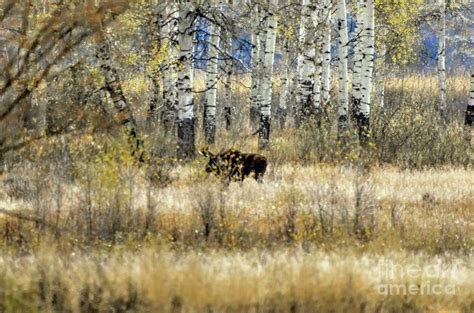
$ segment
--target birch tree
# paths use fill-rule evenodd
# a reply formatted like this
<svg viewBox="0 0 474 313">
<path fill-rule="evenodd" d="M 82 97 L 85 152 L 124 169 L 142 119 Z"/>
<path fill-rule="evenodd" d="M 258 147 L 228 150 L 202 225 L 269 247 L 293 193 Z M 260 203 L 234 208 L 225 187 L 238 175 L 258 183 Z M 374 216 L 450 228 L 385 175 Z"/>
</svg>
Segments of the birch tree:
<svg viewBox="0 0 474 313">
<path fill-rule="evenodd" d="M 224 47 L 227 61 L 224 70 L 223 78 L 224 77 L 223 83 L 224 87 L 224 99 L 223 104 L 224 114 L 225 128 L 228 132 L 231 128 L 232 114 L 233 108 L 232 104 L 233 98 L 233 87 L 232 83 L 233 67 L 233 59 L 232 52 L 233 54 L 232 41 L 232 36 L 231 31 L 227 29 L 223 29 Z M 227 12 L 231 12 L 230 5 L 231 4 L 227 4 Z"/>
<path fill-rule="evenodd" d="M 383 42 L 380 48 L 377 53 L 376 65 L 376 104 L 378 109 L 382 112 L 384 108 L 385 104 L 385 88 L 386 66 L 386 58 L 387 50 L 386 46 Z"/>
<path fill-rule="evenodd" d="M 313 37 L 315 38 L 314 46 L 315 44 L 314 68 L 313 91 L 313 107 L 306 107 L 306 115 L 311 115 L 313 114 L 318 124 L 320 120 L 321 100 L 322 69 L 323 51 L 323 43 L 324 39 L 322 39 L 325 35 L 321 26 L 322 24 L 322 12 L 321 7 L 318 7 L 316 12 L 313 16 L 313 24 L 314 33 L 317 35 Z"/>
<path fill-rule="evenodd" d="M 205 142 L 208 144 L 214 144 L 215 140 L 216 124 L 216 106 L 217 92 L 218 70 L 219 61 L 218 54 L 218 50 L 220 39 L 219 35 L 220 33 L 220 27 L 216 24 L 212 23 L 209 29 L 210 35 L 210 39 L 208 45 L 206 91 L 206 96 L 204 112 L 204 132 Z"/>
<path fill-rule="evenodd" d="M 278 114 L 280 121 L 280 128 L 284 128 L 286 120 L 287 112 L 287 101 L 288 93 L 289 77 L 288 79 L 289 73 L 289 66 L 290 54 L 289 41 L 287 38 L 283 38 L 282 64 L 280 74 L 280 86 L 279 105 Z"/>
<path fill-rule="evenodd" d="M 123 93 L 121 82 L 118 72 L 113 63 L 110 44 L 104 27 L 100 41 L 98 44 L 97 57 L 99 61 L 100 67 L 105 78 L 105 90 L 109 95 L 116 111 L 116 118 L 120 124 L 124 126 L 126 130 L 126 134 L 131 145 L 133 155 L 142 161 L 143 146 L 143 142 L 138 133 L 137 125 L 129 104 Z"/>
<path fill-rule="evenodd" d="M 302 109 L 301 105 L 303 100 L 302 90 L 303 70 L 303 64 L 304 56 L 303 52 L 305 43 L 307 18 L 304 14 L 306 9 L 305 8 L 310 2 L 306 0 L 302 0 L 301 4 L 301 11 L 299 23 L 298 38 L 298 48 L 296 69 L 296 73 L 294 77 L 294 84 L 297 88 L 293 88 L 295 94 L 296 92 L 296 104 L 293 106 L 294 124 L 297 128 L 300 124 L 301 120 Z"/>
<path fill-rule="evenodd" d="M 260 37 L 260 53 L 258 57 L 259 59 L 258 79 L 261 82 L 258 84 L 257 95 L 257 111 L 256 109 L 257 115 L 253 117 L 258 121 L 258 124 L 260 128 L 261 114 L 261 105 L 262 107 L 264 89 L 265 87 L 263 82 L 265 79 L 265 60 L 266 54 L 267 40 L 270 24 L 269 26 L 269 21 L 270 15 L 263 10 L 262 7 L 261 14 L 261 20 L 262 18 L 261 26 L 262 28 L 259 33 Z"/>
<path fill-rule="evenodd" d="M 323 104 L 329 103 L 330 97 L 330 89 L 331 67 L 331 25 L 332 15 L 331 0 L 325 0 L 323 6 L 323 19 L 324 17 L 322 33 L 323 31 L 322 42 L 322 61 L 321 94 L 321 100 Z"/>
<path fill-rule="evenodd" d="M 163 100 L 163 109 L 161 115 L 161 120 L 165 134 L 170 135 L 175 124 L 176 114 L 178 105 L 177 80 L 177 75 L 178 45 L 179 31 L 178 26 L 179 16 L 179 12 L 174 5 L 168 5 L 166 8 L 167 19 L 162 27 L 163 37 L 162 44 L 166 49 L 167 53 L 167 61 L 162 70 Z"/>
<path fill-rule="evenodd" d="M 293 29 L 291 25 L 289 25 L 287 20 L 286 23 L 282 23 L 280 29 L 279 33 L 280 43 L 280 52 L 282 56 L 280 71 L 280 90 L 278 106 L 277 115 L 279 122 L 280 129 L 285 127 L 287 113 L 288 109 L 287 108 L 290 70 L 289 69 L 291 56 L 290 45 L 290 40 L 293 33 Z M 283 6 L 288 5 L 288 1 L 285 0 L 279 4 Z"/>
<path fill-rule="evenodd" d="M 268 14 L 267 33 L 265 44 L 264 75 L 262 81 L 262 102 L 260 106 L 260 115 L 259 138 L 258 145 L 260 149 L 268 147 L 270 137 L 271 115 L 272 85 L 272 80 L 276 39 L 276 35 L 277 21 L 275 13 L 273 11 L 278 4 L 278 0 L 270 0 L 270 9 Z"/>
<path fill-rule="evenodd" d="M 474 122 L 474 68 L 471 68 L 470 90 L 470 98 L 467 105 L 465 115 L 465 124 L 471 127 Z"/>
<path fill-rule="evenodd" d="M 374 59 L 374 0 L 366 0 L 362 7 L 362 18 L 364 26 L 361 39 L 362 47 L 361 46 L 362 54 L 361 70 L 360 93 L 360 110 L 358 113 L 358 120 L 357 118 L 359 133 L 359 137 L 362 144 L 367 144 L 369 133 L 369 123 L 373 75 Z"/>
<path fill-rule="evenodd" d="M 338 134 L 339 136 L 348 129 L 348 95 L 348 52 L 348 36 L 347 19 L 346 4 L 345 0 L 337 0 L 336 20 L 338 40 L 338 80 L 339 84 L 337 113 L 338 119 Z"/>
<path fill-rule="evenodd" d="M 258 106 L 258 95 L 260 84 L 260 74 L 262 66 L 260 56 L 261 52 L 260 51 L 262 47 L 260 40 L 260 35 L 261 29 L 260 22 L 260 12 L 258 4 L 256 4 L 253 9 L 253 26 L 251 36 L 252 45 L 251 60 L 252 71 L 251 76 L 250 108 L 250 112 L 249 119 L 251 128 L 256 128 L 258 124 L 259 109 Z"/>
<path fill-rule="evenodd" d="M 438 36 L 437 67 L 439 87 L 439 105 L 438 107 L 442 120 L 446 121 L 447 117 L 446 90 L 446 5 L 445 0 L 438 0 L 439 12 L 439 18 L 438 22 L 439 26 L 438 31 Z"/>
<path fill-rule="evenodd" d="M 301 75 L 299 75 L 298 91 L 299 93 L 298 114 L 295 122 L 296 126 L 300 125 L 302 120 L 305 116 L 309 115 L 310 111 L 314 105 L 313 103 L 314 99 L 314 85 L 315 63 L 314 65 L 315 53 L 314 34 L 310 31 L 314 29 L 309 25 L 313 24 L 312 20 L 315 7 L 310 5 L 309 0 L 302 0 L 302 19 L 300 27 L 302 28 L 302 34 L 304 34 L 304 41 L 302 49 L 302 55 Z"/>
<path fill-rule="evenodd" d="M 194 112 L 192 87 L 193 85 L 193 32 L 193 23 L 195 14 L 193 5 L 190 1 L 180 2 L 179 23 L 179 67 L 177 87 L 178 87 L 178 119 L 177 123 L 178 131 L 178 144 L 177 155 L 178 159 L 194 159 L 195 153 Z"/>
<path fill-rule="evenodd" d="M 363 40 L 362 40 L 364 28 L 364 0 L 357 0 L 357 20 L 355 28 L 354 49 L 352 77 L 352 117 L 356 122 L 359 127 L 359 120 L 361 120 L 361 78 L 363 55 Z"/>
</svg>

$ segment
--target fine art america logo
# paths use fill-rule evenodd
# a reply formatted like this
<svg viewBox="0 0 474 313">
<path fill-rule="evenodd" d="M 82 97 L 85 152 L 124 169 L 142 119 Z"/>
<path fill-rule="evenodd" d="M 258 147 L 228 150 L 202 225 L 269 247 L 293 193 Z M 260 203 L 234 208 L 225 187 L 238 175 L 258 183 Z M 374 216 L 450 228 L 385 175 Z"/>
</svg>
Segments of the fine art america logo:
<svg viewBox="0 0 474 313">
<path fill-rule="evenodd" d="M 456 294 L 456 286 L 442 278 L 449 278 L 453 272 L 453 268 L 447 269 L 438 264 L 422 266 L 416 264 L 402 265 L 394 263 L 390 261 L 381 261 L 376 269 L 380 284 L 377 285 L 377 292 L 382 295 L 425 295 L 429 296 L 452 295 Z"/>
</svg>

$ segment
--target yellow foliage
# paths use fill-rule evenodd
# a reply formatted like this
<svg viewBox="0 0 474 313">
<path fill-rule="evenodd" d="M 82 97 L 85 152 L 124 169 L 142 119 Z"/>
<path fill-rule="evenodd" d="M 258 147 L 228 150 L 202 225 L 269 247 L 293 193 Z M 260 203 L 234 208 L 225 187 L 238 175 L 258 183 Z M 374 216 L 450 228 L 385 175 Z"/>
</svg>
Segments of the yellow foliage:
<svg viewBox="0 0 474 313">
<path fill-rule="evenodd" d="M 398 64 L 402 65 L 407 63 L 413 51 L 413 45 L 415 41 L 417 32 L 416 27 L 411 21 L 418 12 L 422 1 L 420 0 L 375 0 L 376 14 L 377 23 L 382 26 L 376 29 L 381 35 L 376 36 L 376 46 L 384 45 L 391 54 L 390 60 L 394 64 Z"/>
</svg>

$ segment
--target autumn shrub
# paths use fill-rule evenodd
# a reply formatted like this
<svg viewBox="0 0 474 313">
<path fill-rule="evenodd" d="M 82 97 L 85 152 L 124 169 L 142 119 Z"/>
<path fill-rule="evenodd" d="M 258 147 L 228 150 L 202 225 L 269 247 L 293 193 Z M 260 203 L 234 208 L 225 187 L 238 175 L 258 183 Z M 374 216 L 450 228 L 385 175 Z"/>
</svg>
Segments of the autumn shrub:
<svg viewBox="0 0 474 313">
<path fill-rule="evenodd" d="M 429 104 L 420 100 L 419 102 L 413 101 L 408 104 L 404 104 L 386 111 L 380 112 L 373 120 L 372 128 L 373 140 L 376 147 L 376 155 L 378 160 L 383 163 L 391 163 L 410 168 L 418 168 L 447 165 L 465 166 L 472 162 L 469 154 L 472 148 L 468 139 L 468 130 L 458 121 L 453 121 L 446 123 L 441 120 L 437 111 Z"/>
</svg>

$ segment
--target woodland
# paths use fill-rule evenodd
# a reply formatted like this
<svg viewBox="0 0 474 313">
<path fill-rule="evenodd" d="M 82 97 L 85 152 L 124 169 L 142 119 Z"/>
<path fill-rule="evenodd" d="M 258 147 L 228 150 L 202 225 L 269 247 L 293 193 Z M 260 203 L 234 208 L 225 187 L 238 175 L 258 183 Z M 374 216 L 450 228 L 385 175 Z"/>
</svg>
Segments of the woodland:
<svg viewBox="0 0 474 313">
<path fill-rule="evenodd" d="M 461 0 L 71 0 L 0 0 L 0 312 L 474 312 L 474 44 L 474 5 Z"/>
</svg>

